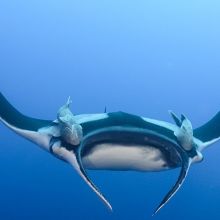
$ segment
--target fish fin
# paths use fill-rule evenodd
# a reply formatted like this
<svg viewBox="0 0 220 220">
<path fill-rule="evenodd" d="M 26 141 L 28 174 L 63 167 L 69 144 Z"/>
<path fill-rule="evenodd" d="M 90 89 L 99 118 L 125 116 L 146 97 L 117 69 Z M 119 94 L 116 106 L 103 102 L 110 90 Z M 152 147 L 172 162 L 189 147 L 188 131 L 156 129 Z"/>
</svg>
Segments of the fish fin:
<svg viewBox="0 0 220 220">
<path fill-rule="evenodd" d="M 182 121 L 181 127 L 174 132 L 175 137 L 176 135 L 177 140 L 182 147 L 186 150 L 188 151 L 192 149 L 193 145 L 193 140 L 194 142 L 193 135 L 193 129 L 191 121 L 184 115 L 182 113 L 181 117 L 181 121 Z"/>
<path fill-rule="evenodd" d="M 58 155 L 62 157 L 65 160 L 73 167 L 74 167 L 77 172 L 82 178 L 97 195 L 112 212 L 112 208 L 110 204 L 105 197 L 93 183 L 88 176 L 82 164 L 81 159 L 80 151 L 78 149 L 76 152 L 70 151 L 63 147 L 59 147 L 59 151 Z"/>
<path fill-rule="evenodd" d="M 172 117 L 178 127 L 181 127 L 182 123 L 180 119 L 178 117 L 173 111 L 169 110 L 169 113 Z"/>
<path fill-rule="evenodd" d="M 187 120 L 187 117 L 183 114 L 181 114 L 181 121 L 184 122 L 182 121 Z"/>
<path fill-rule="evenodd" d="M 71 103 L 72 105 L 72 101 L 70 95 L 67 100 L 66 105 L 69 109 L 70 105 Z"/>
<path fill-rule="evenodd" d="M 54 119 L 56 120 L 53 120 L 53 123 L 59 124 L 59 123 L 58 119 Z"/>
<path fill-rule="evenodd" d="M 183 162 L 181 169 L 181 171 L 177 181 L 170 191 L 169 191 L 160 204 L 156 209 L 153 215 L 157 214 L 162 207 L 172 198 L 179 189 L 183 183 L 186 177 L 189 170 L 191 164 L 191 160 L 190 158 L 186 158 Z"/>
</svg>

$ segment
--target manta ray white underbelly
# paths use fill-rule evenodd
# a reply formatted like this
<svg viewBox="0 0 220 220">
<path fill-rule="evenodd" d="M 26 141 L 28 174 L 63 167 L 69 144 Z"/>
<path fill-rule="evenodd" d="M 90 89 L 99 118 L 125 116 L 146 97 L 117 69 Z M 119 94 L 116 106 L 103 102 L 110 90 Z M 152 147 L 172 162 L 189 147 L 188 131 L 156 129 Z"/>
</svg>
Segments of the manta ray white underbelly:
<svg viewBox="0 0 220 220">
<path fill-rule="evenodd" d="M 108 144 L 110 143 L 102 143 L 96 145 L 91 152 L 82 158 L 83 165 L 86 169 L 99 170 L 123 170 L 146 171 L 160 171 L 169 169 L 166 158 L 163 157 L 163 153 L 158 149 L 152 146 L 143 145 L 125 145 L 114 143 Z"/>
<path fill-rule="evenodd" d="M 56 120 L 42 120 L 28 117 L 18 112 L 6 99 L 0 92 L 0 120 L 7 126 L 18 134 L 35 143 L 58 158 L 72 165 L 78 173 L 106 205 L 111 209 L 111 205 L 90 179 L 86 173 L 86 169 L 101 170 L 122 170 L 145 171 L 162 171 L 180 167 L 180 174 L 176 182 L 157 208 L 154 213 L 158 212 L 169 200 L 177 191 L 182 184 L 192 163 L 203 161 L 201 151 L 210 145 L 219 140 L 220 134 L 220 113 L 207 123 L 201 127 L 193 130 L 191 122 L 183 115 L 179 118 L 171 111 L 171 115 L 175 121 L 175 125 L 170 123 L 141 117 L 122 112 L 105 113 L 99 114 L 73 115 L 69 108 L 70 100 L 63 106 L 59 109 Z"/>
</svg>

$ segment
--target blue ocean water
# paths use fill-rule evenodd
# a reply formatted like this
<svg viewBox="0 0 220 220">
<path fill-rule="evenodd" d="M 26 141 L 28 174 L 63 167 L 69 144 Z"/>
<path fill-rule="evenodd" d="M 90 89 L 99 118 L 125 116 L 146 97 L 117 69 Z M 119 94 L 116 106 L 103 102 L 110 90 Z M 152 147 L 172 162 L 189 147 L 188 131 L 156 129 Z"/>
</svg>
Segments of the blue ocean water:
<svg viewBox="0 0 220 220">
<path fill-rule="evenodd" d="M 64 103 L 70 94 L 73 100 L 72 109 L 75 114 L 103 112 L 106 105 L 108 112 L 120 110 L 135 114 L 167 121 L 172 121 L 166 110 L 171 109 L 178 113 L 185 113 L 192 121 L 194 127 L 201 125 L 210 119 L 220 108 L 219 86 L 220 76 L 220 31 L 219 27 L 220 17 L 220 4 L 218 0 L 152 1 L 141 0 L 137 1 L 125 0 L 112 1 L 64 0 L 31 0 L 8 0 L 0 2 L 0 91 L 23 113 L 36 118 L 54 119 L 58 108 Z M 79 219 L 88 220 L 132 220 L 153 219 L 157 220 L 174 219 L 184 220 L 199 219 L 209 219 L 216 220 L 220 218 L 220 177 L 219 173 L 220 161 L 220 143 L 215 144 L 204 152 L 205 160 L 201 163 L 193 166 L 182 188 L 156 216 L 151 217 L 152 212 L 175 181 L 178 175 L 178 170 L 155 173 L 89 171 L 90 176 L 113 205 L 113 213 L 109 212 L 90 189 L 80 178 L 72 168 L 43 151 L 33 144 L 18 136 L 0 124 L 0 220 L 24 219 L 65 220 Z"/>
</svg>

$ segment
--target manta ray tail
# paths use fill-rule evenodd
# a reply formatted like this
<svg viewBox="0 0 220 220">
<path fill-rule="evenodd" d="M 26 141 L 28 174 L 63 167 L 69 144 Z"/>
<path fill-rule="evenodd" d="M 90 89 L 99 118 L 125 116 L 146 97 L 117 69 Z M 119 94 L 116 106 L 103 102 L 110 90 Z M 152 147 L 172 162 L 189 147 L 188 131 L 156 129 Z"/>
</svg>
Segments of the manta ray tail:
<svg viewBox="0 0 220 220">
<path fill-rule="evenodd" d="M 186 157 L 183 161 L 180 174 L 177 181 L 170 191 L 169 191 L 160 204 L 155 211 L 153 215 L 155 215 L 167 202 L 171 199 L 181 186 L 183 183 L 186 177 L 191 163 L 191 159 L 186 156 Z"/>
</svg>

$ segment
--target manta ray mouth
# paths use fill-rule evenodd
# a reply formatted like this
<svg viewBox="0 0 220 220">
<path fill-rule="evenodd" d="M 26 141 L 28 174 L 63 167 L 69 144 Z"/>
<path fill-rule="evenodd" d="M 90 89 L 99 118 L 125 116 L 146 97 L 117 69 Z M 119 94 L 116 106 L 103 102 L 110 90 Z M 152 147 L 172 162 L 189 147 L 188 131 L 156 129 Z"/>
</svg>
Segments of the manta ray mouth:
<svg viewBox="0 0 220 220">
<path fill-rule="evenodd" d="M 81 156 L 83 157 L 90 154 L 95 150 L 94 146 L 105 143 L 110 144 L 118 144 L 130 146 L 139 146 L 143 148 L 146 146 L 150 146 L 161 151 L 162 155 L 167 162 L 170 168 L 177 167 L 181 165 L 181 157 L 182 149 L 177 142 L 165 136 L 150 130 L 137 128 L 126 128 L 117 126 L 105 129 L 101 129 L 84 137 L 83 141 L 81 145 Z"/>
</svg>

